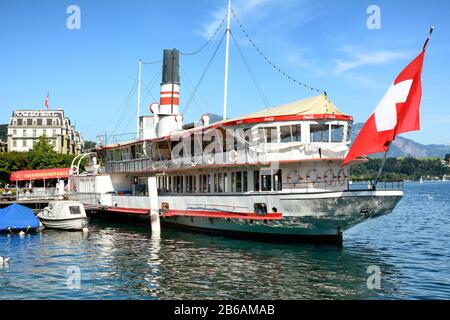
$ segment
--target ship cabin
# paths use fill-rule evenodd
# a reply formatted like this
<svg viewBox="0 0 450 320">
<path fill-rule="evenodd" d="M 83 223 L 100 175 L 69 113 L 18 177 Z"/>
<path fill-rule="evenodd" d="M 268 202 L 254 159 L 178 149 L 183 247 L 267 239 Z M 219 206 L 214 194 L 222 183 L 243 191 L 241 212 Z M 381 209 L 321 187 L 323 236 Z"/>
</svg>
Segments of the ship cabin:
<svg viewBox="0 0 450 320">
<path fill-rule="evenodd" d="M 149 176 L 156 176 L 159 195 L 244 193 L 325 192 L 348 190 L 348 168 L 339 168 L 350 145 L 350 132 L 353 119 L 339 111 L 325 94 L 232 119 L 209 124 L 208 115 L 203 116 L 199 126 L 189 129 L 180 128 L 165 136 L 157 136 L 157 121 L 156 116 L 141 117 L 141 139 L 102 147 L 97 151 L 104 164 L 103 174 L 107 174 L 111 179 L 109 192 L 124 195 L 146 196 L 148 192 L 147 181 Z"/>
</svg>

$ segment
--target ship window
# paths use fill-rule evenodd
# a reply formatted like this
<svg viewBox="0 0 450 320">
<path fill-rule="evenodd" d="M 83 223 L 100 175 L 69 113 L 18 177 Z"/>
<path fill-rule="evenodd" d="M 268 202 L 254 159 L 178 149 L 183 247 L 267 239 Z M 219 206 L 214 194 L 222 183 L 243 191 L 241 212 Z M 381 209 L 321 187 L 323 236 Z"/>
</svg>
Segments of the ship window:
<svg viewBox="0 0 450 320">
<path fill-rule="evenodd" d="M 47 121 L 47 126 L 51 126 L 52 124 L 52 119 L 47 119 L 46 123 Z"/>
<path fill-rule="evenodd" d="M 236 190 L 236 174 L 237 173 L 233 172 L 231 174 L 231 192 L 235 192 Z"/>
<path fill-rule="evenodd" d="M 15 140 L 13 140 L 13 147 L 17 147 L 17 141 Z"/>
<path fill-rule="evenodd" d="M 42 119 L 37 119 L 37 125 L 41 126 L 42 124 Z"/>
<path fill-rule="evenodd" d="M 343 142 L 344 136 L 344 126 L 342 125 L 331 125 L 331 142 L 338 143 Z"/>
<path fill-rule="evenodd" d="M 243 191 L 246 192 L 248 191 L 248 173 L 249 172 L 245 171 L 243 173 Z"/>
<path fill-rule="evenodd" d="M 259 171 L 254 171 L 253 180 L 253 190 L 255 191 L 259 191 L 260 187 Z"/>
<path fill-rule="evenodd" d="M 276 174 L 273 177 L 273 182 L 274 190 L 278 191 L 282 190 L 282 171 L 280 170 L 278 170 Z"/>
<path fill-rule="evenodd" d="M 254 212 L 257 214 L 267 214 L 267 205 L 264 203 L 255 203 L 254 206 Z"/>
<path fill-rule="evenodd" d="M 292 138 L 294 142 L 300 142 L 302 141 L 301 136 L 301 126 L 300 124 L 296 124 L 291 126 L 292 134 Z"/>
<path fill-rule="evenodd" d="M 264 128 L 259 128 L 258 131 L 258 140 L 262 143 L 268 143 L 277 142 L 277 131 L 276 127 L 266 127 Z"/>
<path fill-rule="evenodd" d="M 71 214 L 81 214 L 81 210 L 79 206 L 69 206 L 70 215 Z"/>
<path fill-rule="evenodd" d="M 328 142 L 329 140 L 329 127 L 328 125 L 320 124 L 311 124 L 310 127 L 310 142 Z"/>
<path fill-rule="evenodd" d="M 242 172 L 236 172 L 236 192 L 242 192 Z"/>
<path fill-rule="evenodd" d="M 280 139 L 282 143 L 288 142 L 292 142 L 291 131 L 291 126 L 281 126 L 280 129 Z"/>
<path fill-rule="evenodd" d="M 216 176 L 218 176 L 217 187 L 217 192 L 224 192 L 225 186 L 224 174 L 220 173 Z"/>
<path fill-rule="evenodd" d="M 33 122 L 32 119 L 27 119 L 27 125 L 30 126 L 31 126 Z"/>
<path fill-rule="evenodd" d="M 270 175 L 261 175 L 261 191 L 271 191 L 272 188 L 271 185 L 272 176 Z"/>
</svg>

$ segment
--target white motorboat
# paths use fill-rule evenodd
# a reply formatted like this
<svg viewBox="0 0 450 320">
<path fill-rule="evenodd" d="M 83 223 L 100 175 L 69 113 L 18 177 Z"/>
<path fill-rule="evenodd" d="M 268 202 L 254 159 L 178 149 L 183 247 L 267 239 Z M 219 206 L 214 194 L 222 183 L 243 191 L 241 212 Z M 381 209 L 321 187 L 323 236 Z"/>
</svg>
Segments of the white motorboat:
<svg viewBox="0 0 450 320">
<path fill-rule="evenodd" d="M 87 225 L 87 219 L 85 210 L 83 204 L 77 201 L 53 201 L 41 212 L 36 215 L 41 221 L 43 225 L 47 228 L 53 229 L 72 230 L 83 230 Z"/>
</svg>

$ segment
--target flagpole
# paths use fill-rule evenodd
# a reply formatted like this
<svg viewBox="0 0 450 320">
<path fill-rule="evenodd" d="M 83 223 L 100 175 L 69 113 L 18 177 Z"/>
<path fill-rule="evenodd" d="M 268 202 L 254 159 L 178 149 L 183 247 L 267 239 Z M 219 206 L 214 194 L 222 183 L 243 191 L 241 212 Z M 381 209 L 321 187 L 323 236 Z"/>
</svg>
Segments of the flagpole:
<svg viewBox="0 0 450 320">
<path fill-rule="evenodd" d="M 376 178 L 374 182 L 373 187 L 375 189 L 378 182 L 382 174 L 383 169 L 390 149 L 390 144 L 392 143 L 389 143 L 386 150 L 381 164 L 377 174 Z"/>
<path fill-rule="evenodd" d="M 389 153 L 391 142 L 390 142 L 387 147 L 387 149 L 384 155 L 381 165 L 379 169 L 373 185 L 373 189 L 375 189 L 378 182 L 381 177 L 383 169 L 384 168 L 388 153 Z M 429 41 L 434 30 L 434 28 L 432 25 L 429 30 L 429 34 L 425 42 L 423 47 L 423 51 L 425 51 L 427 48 Z"/>
</svg>

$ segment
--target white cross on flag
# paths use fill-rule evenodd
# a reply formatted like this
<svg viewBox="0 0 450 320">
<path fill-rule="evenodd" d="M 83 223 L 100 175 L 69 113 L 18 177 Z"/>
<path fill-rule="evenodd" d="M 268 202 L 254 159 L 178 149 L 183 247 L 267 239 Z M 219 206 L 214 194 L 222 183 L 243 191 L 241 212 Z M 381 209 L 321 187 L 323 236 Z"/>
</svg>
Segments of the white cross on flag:
<svg viewBox="0 0 450 320">
<path fill-rule="evenodd" d="M 419 110 L 422 93 L 421 80 L 421 75 L 425 51 L 425 46 L 423 51 L 401 72 L 380 102 L 371 116 L 364 125 L 352 146 L 341 166 L 346 164 L 358 157 L 370 154 L 388 151 L 390 143 L 394 140 L 397 135 L 405 132 L 419 130 L 420 126 Z"/>
</svg>

